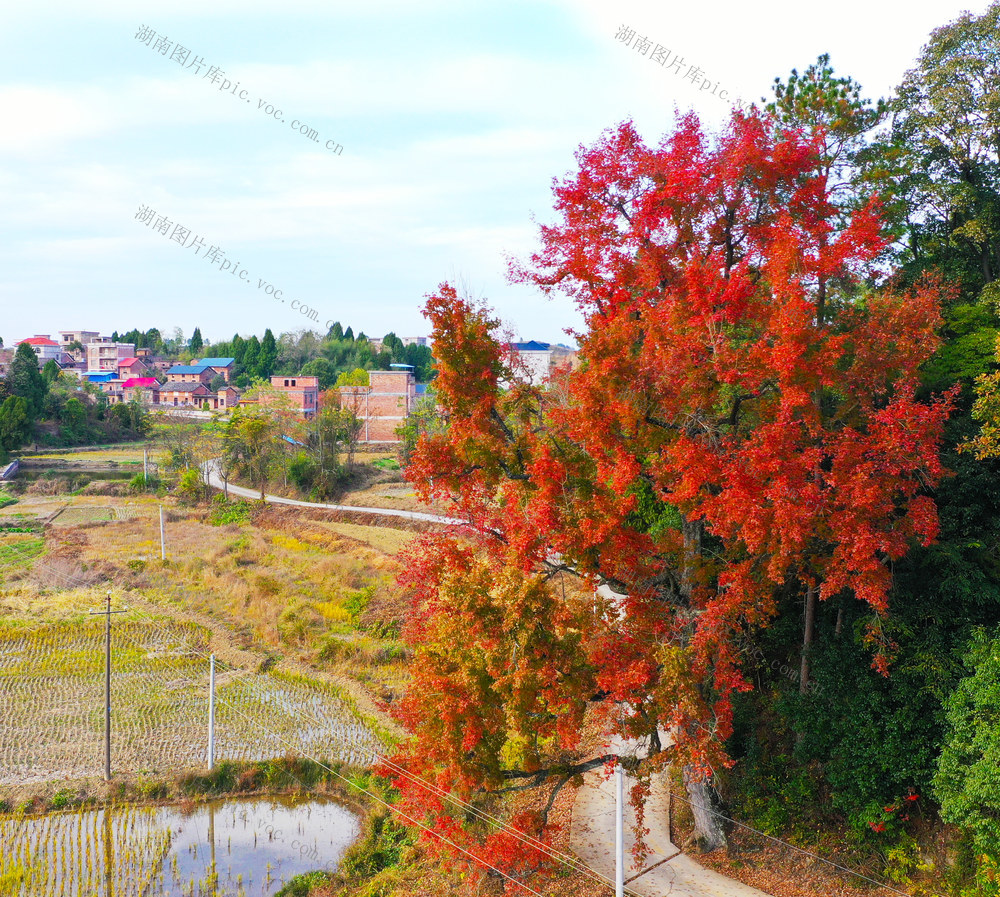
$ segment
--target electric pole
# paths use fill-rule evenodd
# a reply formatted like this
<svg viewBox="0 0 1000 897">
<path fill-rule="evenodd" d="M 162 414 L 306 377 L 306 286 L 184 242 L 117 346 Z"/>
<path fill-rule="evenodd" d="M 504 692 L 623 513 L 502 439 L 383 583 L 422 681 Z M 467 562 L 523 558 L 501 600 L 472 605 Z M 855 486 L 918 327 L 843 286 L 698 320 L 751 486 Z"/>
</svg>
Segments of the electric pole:
<svg viewBox="0 0 1000 897">
<path fill-rule="evenodd" d="M 111 611 L 111 593 L 110 589 L 107 593 L 107 602 L 105 610 L 97 611 L 90 611 L 91 615 L 105 615 L 106 619 L 105 633 L 106 637 L 105 654 L 105 710 L 104 755 L 104 781 L 111 781 L 111 614 L 116 613 L 124 613 L 124 610 Z"/>
</svg>

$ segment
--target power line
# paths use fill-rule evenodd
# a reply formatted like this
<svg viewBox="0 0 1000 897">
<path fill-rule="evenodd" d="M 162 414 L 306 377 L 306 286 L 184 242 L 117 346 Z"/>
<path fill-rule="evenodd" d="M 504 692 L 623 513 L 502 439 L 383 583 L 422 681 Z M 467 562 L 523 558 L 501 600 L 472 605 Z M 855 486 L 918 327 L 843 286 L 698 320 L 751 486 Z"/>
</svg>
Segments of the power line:
<svg viewBox="0 0 1000 897">
<path fill-rule="evenodd" d="M 477 815 L 482 819 L 496 825 L 509 834 L 513 835 L 519 840 L 534 847 L 540 852 L 546 854 L 551 859 L 557 860 L 572 867 L 575 859 L 552 849 L 523 832 L 514 828 L 467 803 L 447 793 L 413 774 L 406 771 L 375 753 L 376 758 L 390 766 L 398 769 L 413 781 L 422 786 L 457 805 L 462 807 Z M 704 807 L 678 795 L 674 795 L 689 805 L 706 811 L 746 830 L 807 856 L 834 867 L 846 873 L 860 878 L 872 884 L 885 888 L 902 897 L 911 897 L 907 893 L 863 874 L 813 853 L 788 842 L 767 834 L 735 820 L 710 808 Z M 416 821 L 412 820 L 400 811 L 371 794 L 374 799 L 400 814 L 419 827 L 442 839 L 454 847 L 472 858 L 477 862 L 490 868 L 486 863 L 448 840 L 438 833 Z M 576 871 L 589 875 L 602 884 L 608 884 L 609 880 L 597 872 L 584 865 L 584 868 L 576 868 Z M 313 758 L 303 750 L 302 755 L 316 762 L 322 767 L 353 785 L 366 793 L 370 793 L 356 785 Z M 71 579 L 48 565 L 37 565 L 44 567 L 69 584 L 76 586 Z M 290 747 L 294 747 L 281 736 L 258 723 L 258 726 Z M 209 656 L 194 648 L 185 642 L 181 642 L 192 653 L 204 657 Z M 308 720 L 312 720 L 321 726 L 325 725 L 320 720 L 295 710 Z M 520 885 L 535 894 L 539 893 L 507 876 L 503 876 L 513 882 Z M 246 719 L 250 718 L 227 703 L 233 711 Z M 22 559 L 31 560 L 34 556 L 28 555 L 23 555 Z M 150 618 L 149 622 L 155 626 L 155 621 Z M 240 669 L 227 664 L 232 670 Z M 18 549 L 11 549 L 14 553 L 19 554 Z M 504 875 L 500 870 L 493 869 L 499 874 Z M 185 680 L 189 682 L 193 681 L 182 675 Z M 631 895 L 636 892 L 628 891 Z M 303 783 L 296 778 L 299 783 Z"/>
</svg>

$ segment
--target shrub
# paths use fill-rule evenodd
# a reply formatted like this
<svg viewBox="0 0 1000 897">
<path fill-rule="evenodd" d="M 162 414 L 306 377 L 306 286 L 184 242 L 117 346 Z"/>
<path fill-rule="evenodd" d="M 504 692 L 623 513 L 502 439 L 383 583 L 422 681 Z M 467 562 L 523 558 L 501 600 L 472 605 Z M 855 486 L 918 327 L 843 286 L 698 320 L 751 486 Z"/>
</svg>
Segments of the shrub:
<svg viewBox="0 0 1000 897">
<path fill-rule="evenodd" d="M 941 817 L 970 831 L 978 854 L 995 865 L 1000 859 L 1000 631 L 991 635 L 979 628 L 974 634 L 963 661 L 969 672 L 946 701 L 948 729 L 933 786 L 941 807 Z"/>
<path fill-rule="evenodd" d="M 248 524 L 252 518 L 254 507 L 251 503 L 243 500 L 232 502 L 227 501 L 224 495 L 219 494 L 213 500 L 213 508 L 209 520 L 212 525 L 221 526 L 233 524 L 241 526 Z"/>
<path fill-rule="evenodd" d="M 177 491 L 182 500 L 191 503 L 195 502 L 201 497 L 204 487 L 200 471 L 192 468 L 184 471 L 181 475 L 178 482 Z"/>
</svg>

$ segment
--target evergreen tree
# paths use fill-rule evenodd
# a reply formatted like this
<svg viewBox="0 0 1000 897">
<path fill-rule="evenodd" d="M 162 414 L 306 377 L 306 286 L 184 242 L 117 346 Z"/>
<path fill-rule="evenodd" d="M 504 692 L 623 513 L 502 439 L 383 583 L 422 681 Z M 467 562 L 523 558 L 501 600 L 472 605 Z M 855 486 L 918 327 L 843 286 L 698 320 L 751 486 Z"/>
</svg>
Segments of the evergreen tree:
<svg viewBox="0 0 1000 897">
<path fill-rule="evenodd" d="M 199 327 L 196 327 L 193 332 L 190 342 L 190 350 L 195 353 L 200 353 L 204 345 L 202 335 Z"/>
<path fill-rule="evenodd" d="M 270 328 L 267 328 L 260 344 L 260 349 L 257 366 L 258 376 L 265 378 L 269 378 L 273 373 L 278 357 L 278 350 L 276 341 Z"/>
<path fill-rule="evenodd" d="M 47 385 L 39 370 L 37 358 L 31 346 L 22 342 L 18 347 L 8 373 L 7 379 L 10 395 L 23 397 L 27 401 L 29 413 L 32 418 L 36 418 L 41 409 L 43 400 L 47 391 Z"/>
</svg>

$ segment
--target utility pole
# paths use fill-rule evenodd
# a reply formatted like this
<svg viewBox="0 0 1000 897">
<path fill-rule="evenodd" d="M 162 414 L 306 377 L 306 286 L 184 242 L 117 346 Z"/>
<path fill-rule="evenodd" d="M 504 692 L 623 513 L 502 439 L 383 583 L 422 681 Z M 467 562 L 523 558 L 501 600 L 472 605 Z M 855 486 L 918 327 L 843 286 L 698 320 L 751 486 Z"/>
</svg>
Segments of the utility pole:
<svg viewBox="0 0 1000 897">
<path fill-rule="evenodd" d="M 215 693 L 216 689 L 215 682 L 215 657 L 213 653 L 210 657 L 210 682 L 208 728 L 208 750 L 207 763 L 209 772 L 214 768 L 215 746 Z"/>
<path fill-rule="evenodd" d="M 623 771 L 620 759 L 615 768 L 616 813 L 615 842 L 616 867 L 615 874 L 615 897 L 623 897 L 624 893 L 624 836 L 623 813 L 624 802 Z"/>
<path fill-rule="evenodd" d="M 159 519 L 161 543 L 161 560 L 166 561 L 165 540 L 165 533 L 164 510 L 162 503 L 159 508 Z"/>
<path fill-rule="evenodd" d="M 112 593 L 109 589 L 107 593 L 107 600 L 106 609 L 101 611 L 90 611 L 91 615 L 106 615 L 105 672 L 105 747 L 104 777 L 105 781 L 111 781 L 111 614 L 116 613 L 124 613 L 124 610 L 111 611 L 111 597 Z"/>
</svg>

